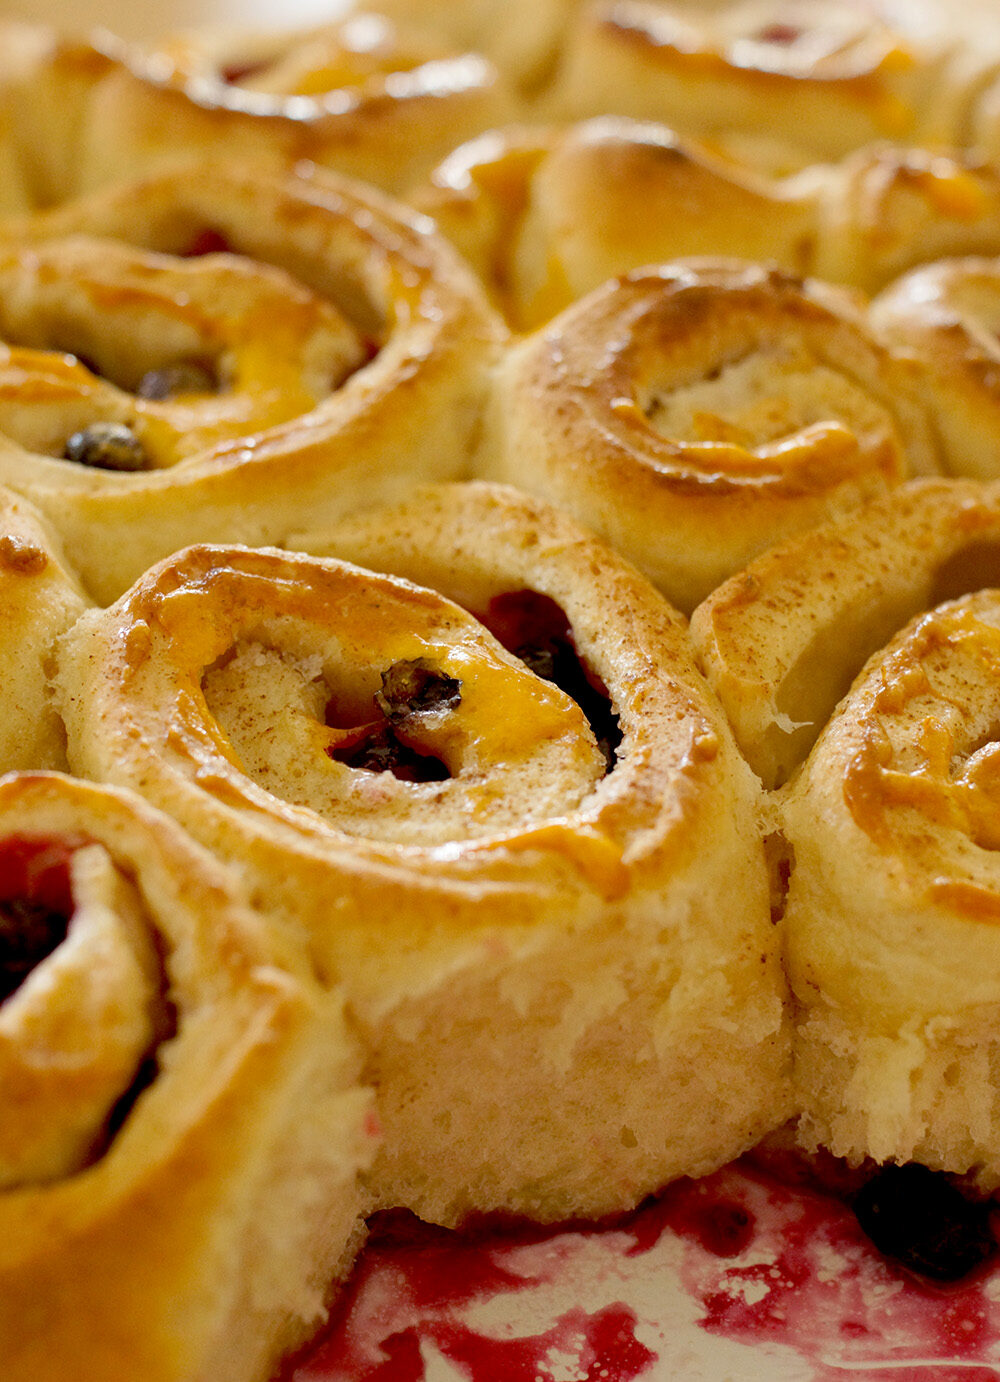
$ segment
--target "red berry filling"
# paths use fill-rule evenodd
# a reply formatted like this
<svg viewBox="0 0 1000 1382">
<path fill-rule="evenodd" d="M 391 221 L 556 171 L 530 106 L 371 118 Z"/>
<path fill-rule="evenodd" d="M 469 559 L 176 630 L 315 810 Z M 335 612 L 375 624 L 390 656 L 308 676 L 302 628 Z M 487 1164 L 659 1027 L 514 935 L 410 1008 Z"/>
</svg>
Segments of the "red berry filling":
<svg viewBox="0 0 1000 1382">
<path fill-rule="evenodd" d="M 65 938 L 74 908 L 69 867 L 70 860 L 79 843 L 55 839 L 12 836 L 0 842 L 0 1002 L 12 995 L 36 966 L 57 948 Z"/>
<path fill-rule="evenodd" d="M 491 599 L 487 612 L 476 616 L 507 650 L 517 656 L 538 676 L 555 684 L 574 700 L 584 714 L 605 757 L 609 771 L 613 767 L 622 738 L 619 719 L 603 681 L 578 654 L 569 620 L 560 605 L 548 596 L 528 588 L 502 594 Z"/>
<path fill-rule="evenodd" d="M 196 235 L 186 248 L 181 251 L 181 257 L 194 258 L 213 253 L 233 253 L 233 248 L 223 233 L 214 228 L 206 227 Z"/>
</svg>

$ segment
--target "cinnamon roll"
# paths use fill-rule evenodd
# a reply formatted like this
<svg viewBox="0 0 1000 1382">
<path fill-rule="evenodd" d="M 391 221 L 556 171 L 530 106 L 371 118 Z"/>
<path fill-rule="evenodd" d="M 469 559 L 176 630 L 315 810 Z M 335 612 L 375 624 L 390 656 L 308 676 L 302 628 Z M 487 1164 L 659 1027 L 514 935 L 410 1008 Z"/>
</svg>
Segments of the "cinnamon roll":
<svg viewBox="0 0 1000 1382">
<path fill-rule="evenodd" d="M 719 157 L 694 141 L 681 139 L 667 127 L 607 116 L 558 130 L 515 128 L 483 135 L 453 152 L 407 200 L 431 216 L 475 268 L 511 322 L 521 330 L 536 327 L 617 273 L 690 254 L 728 255 L 776 261 L 788 270 L 804 272 L 811 267 L 817 233 L 819 193 L 812 182 L 774 179 Z"/>
<path fill-rule="evenodd" d="M 239 34 L 207 31 L 167 38 L 156 48 L 143 50 L 105 36 L 102 47 L 111 65 L 89 100 L 77 138 L 78 164 L 71 187 L 78 192 L 127 178 L 170 169 L 204 156 L 287 163 L 305 159 L 395 191 L 435 164 L 452 147 L 482 130 L 514 118 L 516 101 L 492 64 L 477 53 L 458 53 L 400 31 L 381 15 L 361 13 L 322 28 L 286 33 Z"/>
<path fill-rule="evenodd" d="M 935 440 L 902 362 L 875 342 L 853 300 L 827 285 L 737 261 L 680 261 L 609 282 L 511 350 L 502 363 L 479 467 L 482 473 L 510 481 L 562 505 L 637 563 L 678 606 L 687 611 L 761 549 L 879 495 L 909 475 L 936 470 Z"/>
<path fill-rule="evenodd" d="M 4 675 L 0 699 L 0 770 L 66 768 L 64 734 L 51 701 L 49 677 L 55 642 L 89 604 L 75 574 L 67 566 L 49 526 L 28 503 L 0 489 L 0 623 L 4 644 Z"/>
<path fill-rule="evenodd" d="M 960 480 L 921 480 L 902 485 L 886 497 L 859 508 L 855 514 L 768 551 L 720 587 L 692 614 L 691 629 L 701 664 L 723 704 L 743 754 L 768 788 L 783 784 L 803 760 L 867 657 L 877 652 L 906 621 L 948 599 L 1000 583 L 1000 486 Z"/>
<path fill-rule="evenodd" d="M 816 173 L 820 182 L 815 251 L 809 269 L 820 277 L 851 284 L 869 293 L 877 292 L 906 270 L 948 256 L 1000 252 L 1000 167 L 973 154 L 879 144 L 850 156 L 841 163 Z"/>
<path fill-rule="evenodd" d="M 156 558 L 196 539 L 275 540 L 309 515 L 335 517 L 362 503 L 390 497 L 415 479 L 448 478 L 466 471 L 492 358 L 503 332 L 469 271 L 424 222 L 370 191 L 309 168 L 270 173 L 214 164 L 109 190 L 45 215 L 5 224 L 0 238 L 0 423 L 0 480 L 31 497 L 63 534 L 69 557 L 96 598 L 109 601 Z"/>
<path fill-rule="evenodd" d="M 922 119 L 954 48 L 959 16 L 928 15 L 922 6 L 895 7 L 893 15 L 874 16 L 870 8 L 836 0 L 758 0 L 707 9 L 642 0 L 618 0 L 586 9 L 570 32 L 548 96 L 548 109 L 560 117 L 578 118 L 609 112 L 665 122 L 690 135 L 716 140 L 731 151 L 779 171 L 835 157 L 878 139 L 919 140 Z"/>
<path fill-rule="evenodd" d="M 786 1115 L 785 1032 L 762 852 L 754 823 L 755 785 L 693 663 L 683 624 L 634 570 L 559 514 L 502 487 L 441 488 L 308 540 L 313 545 L 425 583 L 335 560 L 267 550 L 192 548 L 153 568 L 112 609 L 80 622 L 64 643 L 60 690 L 76 771 L 137 786 L 241 871 L 257 900 L 347 988 L 351 1013 L 366 1041 L 385 1139 L 370 1182 L 373 1199 L 449 1225 L 476 1211 L 509 1210 L 547 1221 L 620 1210 L 680 1173 L 698 1174 L 736 1154 Z"/>
<path fill-rule="evenodd" d="M 341 1007 L 239 900 L 230 877 L 168 820 L 130 794 L 47 773 L 0 778 L 0 1315 L 4 1376 L 11 1382 L 98 1382 L 139 1377 L 155 1382 L 266 1382 L 282 1353 L 316 1326 L 329 1277 L 345 1268 L 358 1221 L 357 1173 L 373 1146 L 370 1094 L 356 1083 L 358 1057 L 344 1027 Z"/>
<path fill-rule="evenodd" d="M 888 341 L 911 354 L 920 379 L 920 386 L 932 410 L 949 472 L 984 479 L 1000 476 L 1000 456 L 995 433 L 1000 420 L 1000 347 L 996 338 L 1000 320 L 1000 258 L 969 257 L 929 264 L 911 271 L 889 286 L 872 304 L 872 323 Z"/>
</svg>

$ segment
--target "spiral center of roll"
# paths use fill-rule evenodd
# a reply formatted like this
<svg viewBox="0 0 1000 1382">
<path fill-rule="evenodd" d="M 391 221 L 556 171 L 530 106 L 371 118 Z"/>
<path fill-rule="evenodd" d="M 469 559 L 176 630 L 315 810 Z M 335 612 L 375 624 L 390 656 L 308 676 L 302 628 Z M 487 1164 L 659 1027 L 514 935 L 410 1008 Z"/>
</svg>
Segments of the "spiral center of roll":
<svg viewBox="0 0 1000 1382">
<path fill-rule="evenodd" d="M 0 363 L 0 429 L 29 450 L 94 468 L 129 472 L 168 467 L 197 454 L 224 447 L 312 412 L 355 371 L 371 359 L 370 343 L 334 305 L 279 268 L 219 251 L 210 231 L 193 259 L 143 251 L 114 241 L 78 236 L 6 251 L 0 258 L 0 335 L 11 343 Z"/>
<path fill-rule="evenodd" d="M 446 843 L 521 828 L 575 809 L 605 773 L 606 762 L 579 707 L 566 694 L 505 655 L 481 627 L 455 608 L 456 627 L 432 635 L 395 628 L 386 604 L 381 604 L 383 627 L 357 631 L 366 647 L 341 645 L 321 658 L 258 642 L 241 642 L 204 675 L 202 689 L 208 707 L 244 773 L 276 798 L 308 808 L 344 832 L 404 844 Z M 398 655 L 374 662 L 380 648 L 397 647 Z"/>
<path fill-rule="evenodd" d="M 74 1173 L 104 1153 L 150 1074 L 151 1053 L 173 1025 L 164 996 L 160 958 L 152 941 L 145 910 L 133 885 L 121 874 L 103 846 L 76 839 L 11 836 L 0 842 L 0 1075 L 0 1188 L 45 1181 Z"/>
<path fill-rule="evenodd" d="M 71 849 L 67 844 L 53 840 L 10 837 L 0 843 L 0 1003 L 15 992 L 30 973 L 65 940 L 74 905 L 69 872 Z"/>
<path fill-rule="evenodd" d="M 328 749 L 331 758 L 350 767 L 376 772 L 389 772 L 400 781 L 417 782 L 443 781 L 452 775 L 442 759 L 420 747 L 420 727 L 423 716 L 453 709 L 461 702 L 461 681 L 445 673 L 425 659 L 414 659 L 393 664 L 381 674 L 382 688 L 373 697 L 373 707 L 384 717 L 361 726 L 347 726 L 347 733 Z M 338 703 L 332 698 L 327 707 L 326 722 L 331 728 L 338 729 Z"/>
<path fill-rule="evenodd" d="M 814 470 L 816 483 L 825 483 L 845 465 L 856 465 L 859 456 L 899 447 L 893 422 L 884 408 L 848 376 L 822 363 L 802 344 L 789 341 L 762 346 L 738 358 L 716 363 L 701 380 L 679 381 L 667 389 L 652 384 L 642 404 L 649 425 L 660 435 L 703 455 L 706 467 L 718 456 L 720 465 L 750 474 L 761 465 L 777 472 L 801 472 L 804 480 Z"/>
</svg>

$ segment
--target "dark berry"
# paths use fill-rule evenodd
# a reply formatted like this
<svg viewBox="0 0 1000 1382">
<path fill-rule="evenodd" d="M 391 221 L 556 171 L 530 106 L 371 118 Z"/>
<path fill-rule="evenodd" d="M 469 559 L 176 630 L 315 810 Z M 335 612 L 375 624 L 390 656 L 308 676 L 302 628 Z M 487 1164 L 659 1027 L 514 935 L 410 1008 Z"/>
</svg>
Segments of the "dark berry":
<svg viewBox="0 0 1000 1382">
<path fill-rule="evenodd" d="M 966 1199 L 944 1174 L 915 1163 L 885 1166 L 858 1192 L 853 1207 L 861 1228 L 881 1252 L 921 1275 L 940 1281 L 959 1280 L 994 1254 L 997 1245 L 990 1228 L 990 1204 Z"/>
<path fill-rule="evenodd" d="M 68 926 L 67 916 L 40 903 L 13 898 L 0 901 L 0 1002 L 13 994 L 35 967 L 58 947 L 66 937 Z"/>
<path fill-rule="evenodd" d="M 461 699 L 461 684 L 459 680 L 446 674 L 425 658 L 395 663 L 383 672 L 381 690 L 374 696 L 378 706 L 389 721 L 400 721 L 414 715 L 451 709 L 457 706 Z"/>
<path fill-rule="evenodd" d="M 375 725 L 366 726 L 330 749 L 330 756 L 349 767 L 375 772 L 391 772 L 398 780 L 410 782 L 430 782 L 447 780 L 451 775 L 446 765 L 434 755 L 422 753 L 401 741 L 390 723 L 383 722 Z"/>
<path fill-rule="evenodd" d="M 125 424 L 112 422 L 97 422 L 71 435 L 65 445 L 64 458 L 75 463 L 111 471 L 130 472 L 140 471 L 148 468 L 149 461 L 143 446 L 131 428 Z"/>
<path fill-rule="evenodd" d="M 216 391 L 217 382 L 212 372 L 204 365 L 194 361 L 183 361 L 178 363 L 149 371 L 142 376 L 135 390 L 136 394 L 143 399 L 155 401 L 164 400 L 180 394 L 209 393 Z"/>
</svg>

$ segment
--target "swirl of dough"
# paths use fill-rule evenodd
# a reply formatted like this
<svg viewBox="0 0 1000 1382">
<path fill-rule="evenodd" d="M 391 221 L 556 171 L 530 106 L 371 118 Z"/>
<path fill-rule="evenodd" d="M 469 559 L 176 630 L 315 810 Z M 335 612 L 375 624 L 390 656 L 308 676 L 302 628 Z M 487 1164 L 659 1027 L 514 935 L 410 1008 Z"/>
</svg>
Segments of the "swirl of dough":
<svg viewBox="0 0 1000 1382">
<path fill-rule="evenodd" d="M 306 159 L 392 191 L 401 188 L 467 137 L 516 117 L 516 100 L 491 63 L 476 53 L 458 53 L 400 31 L 381 15 L 359 14 L 318 29 L 280 33 L 238 34 L 210 30 L 179 35 L 147 51 L 105 36 L 100 45 L 110 65 L 90 93 L 74 140 L 79 159 L 70 186 L 76 193 L 125 178 L 172 169 L 197 157 L 218 156 L 285 163 Z"/>
<path fill-rule="evenodd" d="M 880 494 L 907 476 L 936 469 L 935 441 L 902 362 L 877 343 L 851 299 L 829 286 L 737 261 L 691 261 L 631 273 L 597 290 L 508 352 L 500 370 L 479 465 L 481 473 L 510 481 L 560 504 L 638 564 L 676 605 L 687 611 L 761 549 Z"/>
<path fill-rule="evenodd" d="M 430 216 L 475 268 L 514 326 L 530 331 L 611 277 L 645 265 L 696 254 L 773 260 L 790 271 L 804 272 L 811 267 L 818 220 L 818 193 L 812 181 L 774 179 L 720 157 L 692 140 L 683 140 L 666 127 L 609 116 L 558 129 L 512 129 L 487 133 L 452 152 L 425 183 L 408 193 L 410 203 Z"/>
<path fill-rule="evenodd" d="M 919 375 L 921 391 L 930 402 L 948 473 L 988 480 L 1000 475 L 995 429 L 1000 425 L 1000 346 L 997 335 L 1000 324 L 1000 258 L 969 257 L 925 265 L 901 276 L 872 302 L 872 324 L 888 342 L 910 354 Z"/>
<path fill-rule="evenodd" d="M 842 163 L 818 172 L 820 206 L 815 251 L 809 270 L 821 278 L 848 283 L 870 294 L 885 288 L 894 278 L 917 265 L 951 256 L 1000 252 L 1000 168 L 977 155 L 879 144 L 847 157 Z"/>
<path fill-rule="evenodd" d="M 240 900 L 232 879 L 167 819 L 130 794 L 50 774 L 12 774 L 0 780 L 0 1342 L 9 1382 L 142 1377 L 153 1382 L 265 1382 L 282 1353 L 314 1327 L 329 1276 L 343 1267 L 360 1208 L 356 1174 L 371 1151 L 370 1093 L 356 1084 L 358 1057 L 344 1027 L 341 1006 Z"/>
<path fill-rule="evenodd" d="M 77 770 L 135 785 L 241 870 L 260 906 L 287 920 L 324 969 L 342 980 L 367 1043 L 386 1141 L 372 1175 L 375 1200 L 452 1224 L 470 1212 L 505 1209 L 546 1220 L 622 1209 L 674 1176 L 721 1163 L 786 1115 L 781 992 L 751 780 L 692 661 L 683 624 L 634 570 L 562 516 L 509 490 L 478 486 L 440 489 L 310 542 L 438 585 L 466 607 L 429 588 L 336 559 L 241 549 L 190 549 L 147 573 L 114 608 L 79 626 L 63 646 L 62 699 Z"/>
<path fill-rule="evenodd" d="M 856 513 L 764 553 L 714 592 L 692 615 L 691 630 L 705 674 L 723 704 L 743 754 L 768 788 L 781 786 L 800 765 L 868 656 L 875 654 L 906 621 L 940 603 L 989 586 L 1000 586 L 1000 487 L 971 481 L 919 480 L 902 485 L 886 497 L 859 508 Z"/>
<path fill-rule="evenodd" d="M 0 361 L 0 477 L 47 512 L 85 583 L 99 599 L 110 600 L 155 559 L 194 540 L 276 541 L 307 514 L 335 518 L 357 504 L 390 497 L 414 479 L 451 478 L 466 470 L 491 359 L 503 335 L 477 284 L 445 243 L 377 194 L 310 169 L 269 173 L 212 165 L 113 189 L 41 216 L 7 224 L 0 238 L 0 332 L 9 342 Z"/>
<path fill-rule="evenodd" d="M 714 140 L 731 152 L 782 172 L 818 159 L 835 158 L 877 139 L 909 140 L 918 134 L 921 111 L 956 40 L 950 36 L 955 24 L 925 22 L 922 14 L 909 15 L 901 9 L 885 19 L 844 0 L 764 0 L 702 9 L 637 0 L 616 0 L 586 9 L 569 34 L 545 104 L 559 118 L 578 118 L 610 112 L 669 123 L 683 133 Z"/>
</svg>

